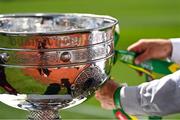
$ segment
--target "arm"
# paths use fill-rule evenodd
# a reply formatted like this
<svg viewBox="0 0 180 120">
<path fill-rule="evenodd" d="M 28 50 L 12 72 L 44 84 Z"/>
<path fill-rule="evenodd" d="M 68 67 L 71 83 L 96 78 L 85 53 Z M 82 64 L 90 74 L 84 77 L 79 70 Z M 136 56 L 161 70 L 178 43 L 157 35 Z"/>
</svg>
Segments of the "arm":
<svg viewBox="0 0 180 120">
<path fill-rule="evenodd" d="M 131 51 L 135 52 L 139 54 L 136 58 L 135 61 L 136 64 L 140 64 L 140 63 L 150 59 L 164 59 L 171 56 L 172 52 L 172 44 L 170 40 L 166 39 L 142 39 L 137 42 L 133 44 L 128 47 L 128 50 Z"/>
<path fill-rule="evenodd" d="M 121 103 L 123 108 L 127 113 L 135 115 L 166 115 L 174 113 L 180 112 L 180 71 L 178 71 L 175 73 L 164 77 L 159 80 L 155 80 L 147 83 L 144 83 L 138 86 L 129 87 L 125 87 L 121 90 L 120 95 L 121 93 Z"/>
<path fill-rule="evenodd" d="M 178 71 L 173 74 L 164 77 L 158 80 L 150 81 L 152 82 L 143 83 L 138 86 L 135 86 L 123 87 L 120 92 L 121 105 L 125 112 L 132 115 L 156 115 L 160 116 L 177 113 L 180 112 L 180 71 Z M 120 85 L 116 83 L 112 80 L 108 80 L 106 84 L 104 84 L 102 88 L 96 92 L 96 99 L 100 101 L 102 107 L 106 109 L 115 109 L 113 97 L 115 91 L 118 87 Z"/>
<path fill-rule="evenodd" d="M 128 113 L 136 115 L 166 115 L 168 114 L 180 112 L 180 79 L 180 71 L 162 78 L 159 80 L 155 80 L 148 83 L 144 83 L 138 86 L 126 87 L 122 88 L 120 93 L 122 105 L 123 109 Z M 180 51 L 176 51 L 176 49 L 180 44 L 179 40 L 175 42 L 175 39 L 171 40 L 156 39 L 152 39 L 150 40 L 142 40 L 132 45 L 128 48 L 128 50 L 133 51 L 139 53 L 139 56 L 137 56 L 136 61 L 137 64 L 142 62 L 143 61 L 154 58 L 155 59 L 170 57 L 171 53 L 172 55 L 172 59 L 176 59 L 174 61 L 178 63 L 177 60 L 178 58 L 180 61 L 180 56 L 176 55 Z M 100 90 L 96 92 L 96 98 L 100 101 L 103 108 L 107 109 L 114 109 L 113 97 L 114 91 L 118 86 L 118 84 L 111 80 L 111 81 L 107 82 Z M 108 90 L 111 89 L 113 90 Z"/>
<path fill-rule="evenodd" d="M 135 63 L 138 64 L 146 60 L 153 59 L 163 59 L 169 57 L 171 58 L 171 60 L 179 64 L 180 64 L 180 52 L 179 54 L 180 46 L 180 38 L 172 38 L 170 39 L 142 39 L 135 43 L 129 46 L 128 49 L 129 51 L 133 51 L 140 54 L 135 60 Z"/>
</svg>

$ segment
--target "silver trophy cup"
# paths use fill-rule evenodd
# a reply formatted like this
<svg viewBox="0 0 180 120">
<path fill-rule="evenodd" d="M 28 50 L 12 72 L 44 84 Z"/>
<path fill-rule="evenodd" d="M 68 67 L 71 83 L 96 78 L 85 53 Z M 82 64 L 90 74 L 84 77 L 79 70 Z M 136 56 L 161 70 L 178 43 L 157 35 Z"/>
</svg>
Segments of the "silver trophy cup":
<svg viewBox="0 0 180 120">
<path fill-rule="evenodd" d="M 6 15 L 0 15 L 0 101 L 10 106 L 29 111 L 28 119 L 33 120 L 52 120 L 61 119 L 58 110 L 69 108 L 81 103 L 94 93 L 109 77 L 110 70 L 113 63 L 114 45 L 115 29 L 117 25 L 118 21 L 112 17 L 84 14 L 10 14 Z"/>
</svg>

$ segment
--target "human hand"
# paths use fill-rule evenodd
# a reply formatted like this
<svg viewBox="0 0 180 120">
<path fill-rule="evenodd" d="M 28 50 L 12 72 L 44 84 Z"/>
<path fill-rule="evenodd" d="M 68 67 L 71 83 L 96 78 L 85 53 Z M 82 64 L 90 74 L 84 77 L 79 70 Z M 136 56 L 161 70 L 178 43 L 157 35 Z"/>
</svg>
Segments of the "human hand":
<svg viewBox="0 0 180 120">
<path fill-rule="evenodd" d="M 131 51 L 135 52 L 139 54 L 135 59 L 135 64 L 139 64 L 144 61 L 151 59 L 161 59 L 166 58 L 170 56 L 172 51 L 172 45 L 170 41 L 165 39 L 142 39 L 128 47 L 128 50 Z"/>
<path fill-rule="evenodd" d="M 114 93 L 119 86 L 120 85 L 112 80 L 108 80 L 100 89 L 96 91 L 95 95 L 96 99 L 100 102 L 102 108 L 110 110 L 113 109 L 115 109 L 114 98 Z"/>
</svg>

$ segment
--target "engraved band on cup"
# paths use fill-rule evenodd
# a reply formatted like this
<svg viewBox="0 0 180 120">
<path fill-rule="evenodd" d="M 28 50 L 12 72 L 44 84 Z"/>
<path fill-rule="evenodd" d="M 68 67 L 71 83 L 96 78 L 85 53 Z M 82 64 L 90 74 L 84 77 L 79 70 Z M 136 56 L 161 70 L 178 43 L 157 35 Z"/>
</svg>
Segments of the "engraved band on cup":
<svg viewBox="0 0 180 120">
<path fill-rule="evenodd" d="M 0 35 L 1 43 L 3 43 L 4 44 L 0 44 L 0 48 L 9 49 L 37 49 L 37 47 L 40 42 L 44 42 L 46 46 L 46 49 L 51 49 L 64 48 L 83 47 L 91 45 L 94 45 L 99 43 L 106 42 L 114 37 L 113 32 L 114 34 L 114 28 L 110 28 L 103 31 L 94 31 L 87 33 L 76 33 L 64 35 L 53 35 L 35 36 L 8 36 Z"/>
<path fill-rule="evenodd" d="M 66 49 L 51 51 L 44 52 L 40 51 L 1 51 L 1 53 L 3 52 L 8 54 L 9 57 L 6 63 L 1 65 L 14 65 L 19 66 L 17 65 L 24 66 L 48 66 L 61 65 L 61 64 L 65 65 L 77 63 L 85 63 L 88 61 L 92 61 L 105 58 L 111 56 L 114 52 L 113 53 L 114 41 L 112 40 L 108 41 L 101 44 L 93 45 L 88 47 L 84 47 L 77 49 L 66 50 Z"/>
</svg>

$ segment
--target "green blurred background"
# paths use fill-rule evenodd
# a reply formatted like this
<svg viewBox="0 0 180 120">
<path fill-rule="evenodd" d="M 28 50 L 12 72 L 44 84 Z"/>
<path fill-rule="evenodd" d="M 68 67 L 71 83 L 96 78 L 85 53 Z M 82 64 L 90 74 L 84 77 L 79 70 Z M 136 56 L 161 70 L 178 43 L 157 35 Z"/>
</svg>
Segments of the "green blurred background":
<svg viewBox="0 0 180 120">
<path fill-rule="evenodd" d="M 120 44 L 118 45 L 119 49 L 125 49 L 131 44 L 139 39 L 144 38 L 169 38 L 180 37 L 180 0 L 119 0 L 0 0 L 0 14 L 11 13 L 34 13 L 38 12 L 49 13 L 88 13 L 104 15 L 108 15 L 112 16 L 116 18 L 120 21 Z M 110 120 L 114 118 L 112 111 L 102 110 L 98 102 L 93 97 L 88 100 L 82 104 L 73 108 L 66 110 L 61 111 L 62 118 L 66 120 L 75 119 L 94 119 L 104 119 L 102 120 L 108 119 Z M 119 62 L 117 62 L 113 69 L 111 75 L 119 82 L 125 82 L 131 85 L 136 85 L 141 83 L 145 80 L 143 77 L 139 77 L 136 73 L 125 65 Z M 26 119 L 27 112 L 9 107 L 3 104 L 0 104 L 0 119 Z M 164 119 L 180 119 L 180 114 L 164 117 Z"/>
</svg>

